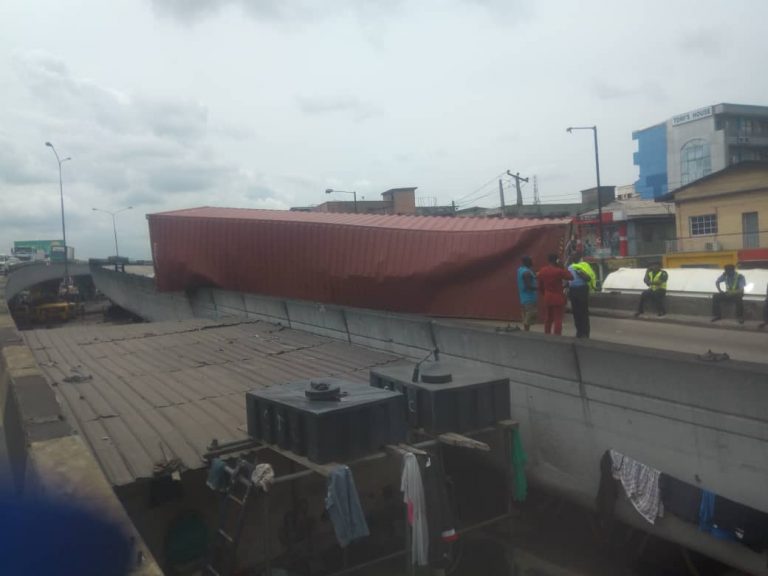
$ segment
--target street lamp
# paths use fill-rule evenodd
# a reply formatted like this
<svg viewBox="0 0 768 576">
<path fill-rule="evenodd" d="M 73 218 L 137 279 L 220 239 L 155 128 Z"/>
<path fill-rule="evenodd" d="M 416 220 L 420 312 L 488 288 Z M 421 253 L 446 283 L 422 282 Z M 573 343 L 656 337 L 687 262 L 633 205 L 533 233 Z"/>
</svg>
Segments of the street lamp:
<svg viewBox="0 0 768 576">
<path fill-rule="evenodd" d="M 96 208 L 92 208 L 93 211 L 102 212 L 108 214 L 112 217 L 113 228 L 115 247 L 116 258 L 119 258 L 118 242 L 116 228 L 116 215 L 122 212 L 129 210 L 133 208 L 132 206 L 129 206 L 116 211 L 112 211 Z"/>
<path fill-rule="evenodd" d="M 64 204 L 63 194 L 62 171 L 62 164 L 67 161 L 71 160 L 71 157 L 62 158 L 61 160 L 55 148 L 51 142 L 45 142 L 46 146 L 51 148 L 57 160 L 59 170 L 60 190 L 61 211 L 62 229 L 64 248 L 64 283 L 68 290 L 69 283 L 68 264 L 68 254 L 65 223 Z"/>
<path fill-rule="evenodd" d="M 336 193 L 344 193 L 351 194 L 353 195 L 354 203 L 354 212 L 358 214 L 358 208 L 357 203 L 356 192 L 354 191 L 346 191 L 330 189 L 331 188 L 327 189 L 326 189 L 325 193 L 327 194 Z"/>
<path fill-rule="evenodd" d="M 598 224 L 598 234 L 601 248 L 604 247 L 603 222 L 602 217 L 602 203 L 600 185 L 600 175 L 599 158 L 598 143 L 597 126 L 588 126 L 584 127 L 570 127 L 565 130 L 570 133 L 575 130 L 592 130 L 594 135 L 595 162 L 596 166 L 597 192 Z"/>
</svg>

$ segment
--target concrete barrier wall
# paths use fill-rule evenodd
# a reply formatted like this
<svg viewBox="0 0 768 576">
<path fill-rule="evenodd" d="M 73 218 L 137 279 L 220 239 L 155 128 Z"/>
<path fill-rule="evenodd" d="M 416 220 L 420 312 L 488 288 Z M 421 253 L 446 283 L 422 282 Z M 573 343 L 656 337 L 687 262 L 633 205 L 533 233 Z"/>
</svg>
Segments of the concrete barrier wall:
<svg viewBox="0 0 768 576">
<path fill-rule="evenodd" d="M 596 488 L 597 461 L 604 450 L 612 446 L 673 475 L 702 485 L 745 504 L 768 511 L 768 496 L 758 488 L 768 476 L 768 412 L 768 370 L 762 365 L 735 362 L 709 363 L 687 354 L 522 333 L 501 333 L 454 323 L 370 310 L 350 309 L 215 290 L 198 291 L 188 309 L 199 315 L 221 319 L 234 317 L 261 319 L 414 358 L 420 358 L 437 346 L 444 356 L 493 365 L 512 379 L 513 415 L 523 423 L 522 432 L 535 455 L 534 464 L 555 468 L 567 474 L 573 487 L 582 484 L 589 492 Z M 155 305 L 143 298 L 141 304 L 153 311 Z M 116 279 L 125 282 L 125 274 Z"/>
<path fill-rule="evenodd" d="M 190 301 L 183 293 L 158 293 L 155 288 L 154 279 L 148 277 L 120 272 L 101 267 L 95 266 L 90 269 L 96 288 L 114 303 L 127 310 L 149 321 L 166 321 L 190 319 L 195 317 Z"/>
<path fill-rule="evenodd" d="M 0 409 L 0 474 L 2 478 L 0 489 L 10 489 L 23 498 L 60 500 L 92 511 L 99 516 L 110 518 L 124 529 L 126 533 L 136 543 L 133 557 L 138 560 L 130 574 L 153 576 L 163 574 L 136 530 L 89 449 L 69 424 L 57 398 L 38 366 L 31 351 L 23 342 L 16 331 L 4 297 L 5 278 L 0 280 Z M 139 563 L 139 551 L 142 559 Z"/>
<path fill-rule="evenodd" d="M 291 302 L 214 291 L 213 297 L 222 313 L 273 320 L 297 328 L 416 358 L 437 346 L 445 357 L 494 365 L 512 380 L 513 415 L 523 423 L 522 432 L 535 455 L 534 464 L 566 474 L 569 483 L 591 493 L 596 490 L 599 457 L 606 448 L 615 448 L 673 475 L 759 509 L 768 511 L 768 495 L 761 489 L 768 477 L 768 366 L 730 361 L 711 363 L 687 354 L 519 332 L 502 333 L 424 318 L 357 309 L 343 309 L 302 302 Z M 247 312 L 241 303 L 248 301 Z"/>
<path fill-rule="evenodd" d="M 453 322 L 360 309 L 347 309 L 206 289 L 193 295 L 191 309 L 209 318 L 235 317 L 265 320 L 420 359 L 437 345 L 445 357 L 490 365 L 511 379 L 511 416 L 518 421 L 529 458 L 529 474 L 532 480 L 573 500 L 592 505 L 599 481 L 599 459 L 611 447 L 674 476 L 768 513 L 768 410 L 768 366 L 730 361 L 710 363 L 688 354 L 519 332 L 501 333 Z M 652 531 L 756 574 L 768 574 L 762 557 L 734 544 L 715 543 L 692 527 L 673 520 L 662 520 Z M 620 508 L 620 513 L 630 522 L 637 520 L 637 513 Z"/>
<path fill-rule="evenodd" d="M 7 282 L 5 288 L 5 300 L 6 302 L 22 291 L 43 282 L 63 278 L 64 272 L 64 267 L 63 263 L 45 263 L 41 262 L 28 264 L 14 269 L 7 277 Z M 90 269 L 87 263 L 68 263 L 68 271 L 71 276 L 85 276 L 90 274 Z"/>
<path fill-rule="evenodd" d="M 710 318 L 712 314 L 712 303 L 711 296 L 683 296 L 667 294 L 666 303 L 667 313 L 691 316 L 699 316 L 703 318 Z M 590 308 L 602 310 L 617 310 L 627 312 L 634 312 L 638 306 L 640 295 L 614 292 L 593 293 L 590 297 Z M 762 321 L 764 301 L 744 299 L 744 315 L 746 320 Z M 723 312 L 726 317 L 735 317 L 734 304 L 723 304 Z M 648 304 L 645 311 L 650 314 L 657 313 L 652 304 Z"/>
</svg>

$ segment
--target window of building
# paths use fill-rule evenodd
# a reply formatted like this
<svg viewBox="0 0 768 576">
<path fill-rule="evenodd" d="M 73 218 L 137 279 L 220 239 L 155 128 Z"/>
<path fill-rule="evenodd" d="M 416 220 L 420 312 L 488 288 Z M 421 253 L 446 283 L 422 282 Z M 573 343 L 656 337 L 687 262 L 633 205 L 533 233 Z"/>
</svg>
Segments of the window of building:
<svg viewBox="0 0 768 576">
<path fill-rule="evenodd" d="M 753 124 L 752 120 L 749 118 L 740 117 L 739 120 L 739 134 L 742 136 L 749 136 L 752 134 Z"/>
<path fill-rule="evenodd" d="M 695 216 L 689 217 L 690 227 L 690 232 L 691 236 L 712 235 L 717 234 L 718 231 L 717 226 L 717 215 L 711 214 L 711 215 Z"/>
<path fill-rule="evenodd" d="M 711 160 L 709 143 L 705 140 L 701 139 L 695 139 L 686 143 L 681 150 L 681 183 L 684 185 L 701 178 L 711 173 Z"/>
</svg>

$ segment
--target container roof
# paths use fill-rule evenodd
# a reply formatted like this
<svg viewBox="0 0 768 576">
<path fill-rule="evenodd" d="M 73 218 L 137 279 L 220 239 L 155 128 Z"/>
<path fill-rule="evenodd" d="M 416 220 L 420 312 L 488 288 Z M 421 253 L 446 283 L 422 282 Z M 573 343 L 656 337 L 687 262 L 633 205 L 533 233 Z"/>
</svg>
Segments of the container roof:
<svg viewBox="0 0 768 576">
<path fill-rule="evenodd" d="M 568 223 L 571 219 L 539 218 L 492 218 L 433 216 L 392 215 L 309 212 L 281 210 L 269 210 L 211 207 L 200 207 L 146 215 L 149 219 L 160 218 L 186 218 L 292 222 L 350 226 L 419 230 L 470 232 L 519 229 Z"/>
</svg>

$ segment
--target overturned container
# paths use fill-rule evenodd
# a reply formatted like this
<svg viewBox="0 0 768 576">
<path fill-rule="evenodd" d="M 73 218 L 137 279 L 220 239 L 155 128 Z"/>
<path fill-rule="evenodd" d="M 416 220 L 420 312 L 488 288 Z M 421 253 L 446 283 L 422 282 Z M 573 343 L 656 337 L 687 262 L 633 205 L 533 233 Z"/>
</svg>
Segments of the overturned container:
<svg viewBox="0 0 768 576">
<path fill-rule="evenodd" d="M 373 388 L 369 385 L 328 378 L 293 382 L 250 391 L 246 395 L 248 434 L 253 438 L 306 457 L 317 463 L 348 460 L 375 452 L 383 445 L 400 443 L 405 440 L 407 432 L 404 398 L 399 393 Z"/>
</svg>

